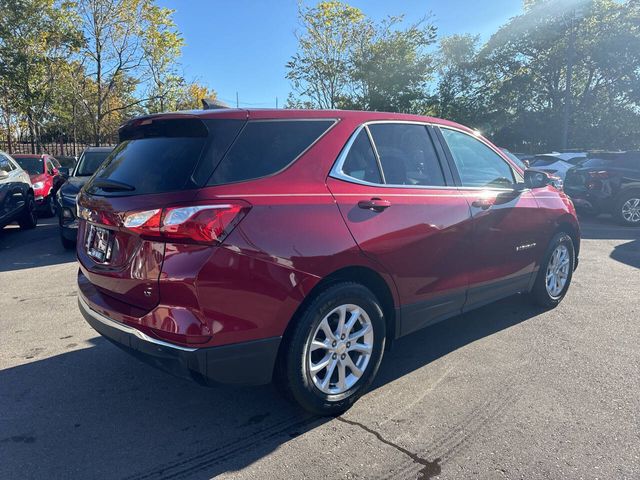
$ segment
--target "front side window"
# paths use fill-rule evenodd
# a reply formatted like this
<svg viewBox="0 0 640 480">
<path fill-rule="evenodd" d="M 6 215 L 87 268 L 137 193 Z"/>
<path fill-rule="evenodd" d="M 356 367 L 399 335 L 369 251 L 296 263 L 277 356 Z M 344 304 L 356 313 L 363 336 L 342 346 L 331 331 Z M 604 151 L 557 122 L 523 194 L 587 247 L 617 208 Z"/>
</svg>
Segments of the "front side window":
<svg viewBox="0 0 640 480">
<path fill-rule="evenodd" d="M 459 174 L 462 186 L 468 187 L 511 188 L 514 183 L 513 169 L 497 153 L 479 140 L 467 134 L 443 127 L 441 130 L 448 146 Z"/>
<path fill-rule="evenodd" d="M 383 173 L 387 184 L 394 185 L 421 186 L 445 186 L 445 180 L 435 148 L 428 133 L 426 126 L 415 124 L 387 123 L 369 125 L 369 129 L 378 153 Z"/>
<path fill-rule="evenodd" d="M 342 168 L 343 173 L 353 178 L 371 183 L 383 183 L 376 158 L 367 133 L 365 129 L 362 129 L 350 147 Z"/>
<path fill-rule="evenodd" d="M 7 157 L 0 153 L 0 170 L 7 172 L 14 170 L 10 162 Z"/>
</svg>

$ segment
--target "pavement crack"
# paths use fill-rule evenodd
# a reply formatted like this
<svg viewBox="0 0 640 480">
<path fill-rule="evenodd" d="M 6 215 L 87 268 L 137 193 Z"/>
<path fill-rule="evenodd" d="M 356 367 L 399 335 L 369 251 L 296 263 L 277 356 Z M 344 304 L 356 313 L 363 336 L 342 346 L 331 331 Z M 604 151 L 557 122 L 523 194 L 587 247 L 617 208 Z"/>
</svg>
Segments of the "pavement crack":
<svg viewBox="0 0 640 480">
<path fill-rule="evenodd" d="M 380 433 L 361 423 L 343 418 L 344 417 L 336 417 L 337 420 L 350 425 L 358 427 L 377 438 L 381 442 L 396 449 L 410 458 L 417 464 L 421 465 L 424 467 L 418 471 L 418 479 L 429 479 L 441 473 L 441 466 L 439 463 L 442 458 L 437 458 L 432 461 L 425 459 L 401 446 L 390 441 L 384 438 Z"/>
</svg>

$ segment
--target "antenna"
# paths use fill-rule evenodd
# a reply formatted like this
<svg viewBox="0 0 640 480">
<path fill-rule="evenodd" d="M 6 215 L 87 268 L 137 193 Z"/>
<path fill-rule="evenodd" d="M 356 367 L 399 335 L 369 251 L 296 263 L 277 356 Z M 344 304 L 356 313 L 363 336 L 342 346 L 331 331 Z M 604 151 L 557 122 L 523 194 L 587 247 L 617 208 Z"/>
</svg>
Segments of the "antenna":
<svg viewBox="0 0 640 480">
<path fill-rule="evenodd" d="M 226 109 L 231 108 L 227 104 L 219 100 L 203 98 L 201 101 L 203 110 L 207 110 Z"/>
</svg>

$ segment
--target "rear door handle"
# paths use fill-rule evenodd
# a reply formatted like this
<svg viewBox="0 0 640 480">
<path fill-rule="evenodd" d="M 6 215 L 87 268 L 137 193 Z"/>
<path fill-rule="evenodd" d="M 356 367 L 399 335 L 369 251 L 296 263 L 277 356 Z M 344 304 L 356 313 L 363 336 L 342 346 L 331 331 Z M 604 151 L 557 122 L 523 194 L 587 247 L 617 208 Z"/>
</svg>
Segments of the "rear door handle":
<svg viewBox="0 0 640 480">
<path fill-rule="evenodd" d="M 369 200 L 362 200 L 358 202 L 358 207 L 364 209 L 380 212 L 391 206 L 391 204 L 389 201 L 378 198 L 372 198 Z"/>
<path fill-rule="evenodd" d="M 493 199 L 481 198 L 472 202 L 472 206 L 478 208 L 485 210 L 489 209 L 493 204 Z"/>
</svg>

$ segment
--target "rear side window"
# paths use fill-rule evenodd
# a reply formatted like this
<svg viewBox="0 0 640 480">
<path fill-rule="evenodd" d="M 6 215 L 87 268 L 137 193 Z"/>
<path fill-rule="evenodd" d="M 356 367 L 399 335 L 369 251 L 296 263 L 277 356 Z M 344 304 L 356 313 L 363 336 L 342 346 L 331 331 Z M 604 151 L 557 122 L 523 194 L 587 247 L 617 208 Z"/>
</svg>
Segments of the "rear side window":
<svg viewBox="0 0 640 480">
<path fill-rule="evenodd" d="M 386 183 L 391 185 L 428 186 L 445 186 L 444 176 L 433 144 L 425 126 L 414 124 L 388 123 L 390 124 L 373 124 L 368 127 L 370 131 L 379 156 Z"/>
<path fill-rule="evenodd" d="M 376 158 L 367 133 L 365 129 L 362 129 L 352 144 L 343 165 L 342 169 L 343 173 L 353 178 L 371 183 L 375 183 L 379 184 L 383 183 Z"/>
<path fill-rule="evenodd" d="M 335 122 L 332 120 L 289 120 L 285 121 L 249 121 L 213 173 L 208 183 L 210 185 L 216 185 L 244 181 L 271 175 L 287 167 L 321 136 Z"/>
</svg>

